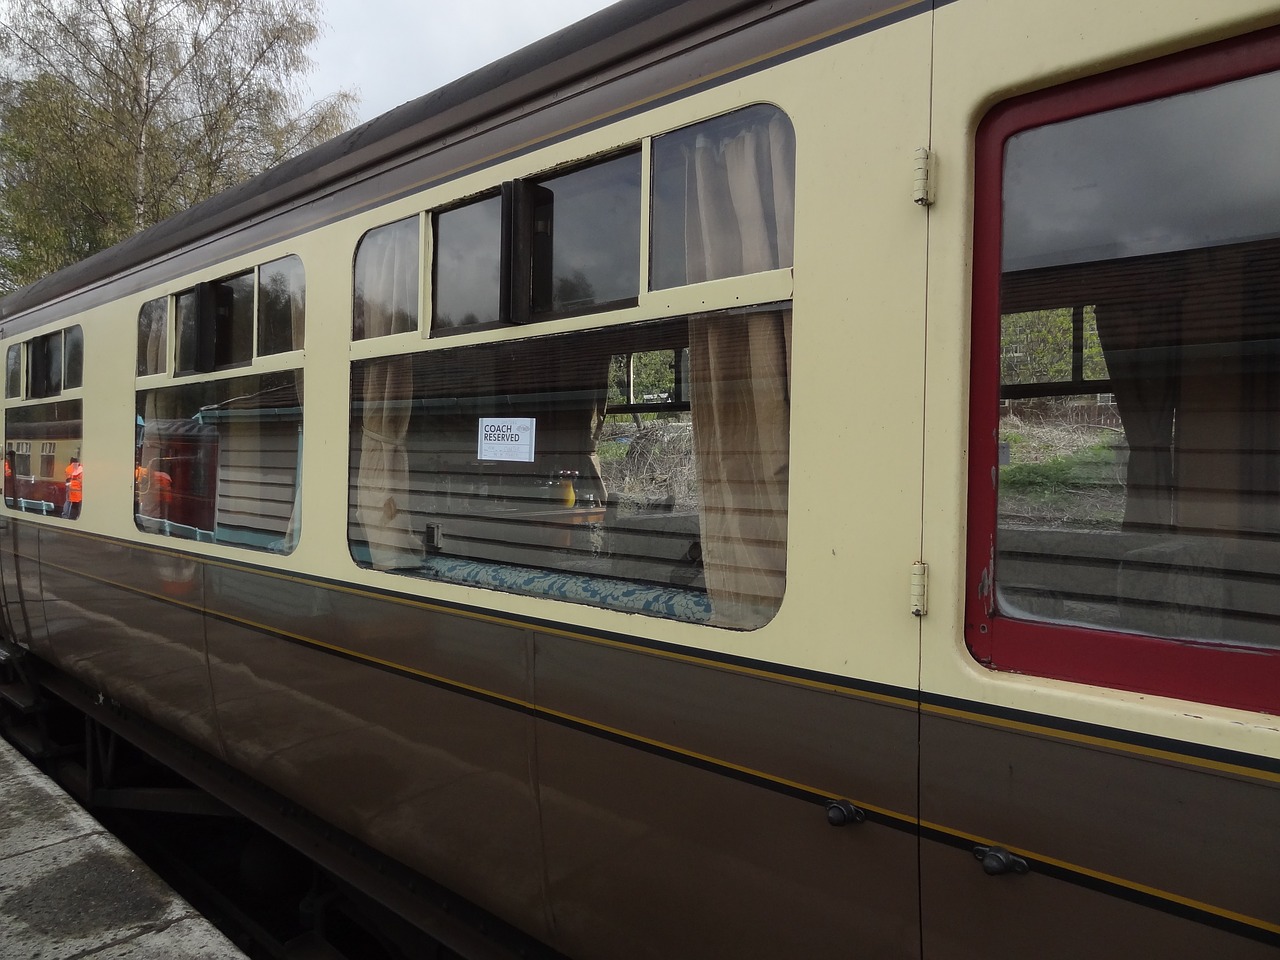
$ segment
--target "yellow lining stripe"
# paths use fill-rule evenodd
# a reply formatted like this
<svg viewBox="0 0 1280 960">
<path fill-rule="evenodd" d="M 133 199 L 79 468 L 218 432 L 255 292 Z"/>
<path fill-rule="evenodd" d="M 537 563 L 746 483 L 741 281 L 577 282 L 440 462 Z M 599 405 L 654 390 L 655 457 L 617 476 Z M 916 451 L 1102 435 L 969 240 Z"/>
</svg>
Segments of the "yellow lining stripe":
<svg viewBox="0 0 1280 960">
<path fill-rule="evenodd" d="M 1005 845 L 1005 849 L 1038 862 L 1126 889 L 1157 899 L 1163 900 L 1272 933 L 1280 934 L 1280 924 L 1274 923 L 1187 897 L 1161 889 L 1024 849 Z M 993 846 L 998 842 L 921 819 L 920 824 L 922 828 L 946 834 L 978 845 Z"/>
<path fill-rule="evenodd" d="M 920 706 L 924 712 L 987 726 L 1004 728 L 1043 737 L 1085 744 L 1094 747 L 1207 769 L 1242 777 L 1280 784 L 1280 772 L 1271 771 L 1209 759 L 1158 748 L 1122 742 L 1099 736 L 1071 731 L 1034 723 L 1010 719 L 922 702 Z"/>
</svg>

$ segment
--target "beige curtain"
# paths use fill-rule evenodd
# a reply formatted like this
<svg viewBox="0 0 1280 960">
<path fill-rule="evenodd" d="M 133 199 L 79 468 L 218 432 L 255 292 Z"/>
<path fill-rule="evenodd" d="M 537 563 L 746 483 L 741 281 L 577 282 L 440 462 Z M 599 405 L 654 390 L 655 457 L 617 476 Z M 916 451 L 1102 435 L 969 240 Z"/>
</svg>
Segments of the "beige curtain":
<svg viewBox="0 0 1280 960">
<path fill-rule="evenodd" d="M 408 499 L 409 489 L 408 460 L 405 440 L 410 417 L 412 390 L 412 368 L 408 356 L 377 360 L 363 365 L 361 446 L 356 488 L 357 518 L 376 570 L 417 565 L 421 547 L 412 533 Z M 411 232 L 398 223 L 366 236 L 357 259 L 356 286 L 361 299 L 364 337 L 378 337 L 412 328 L 417 318 L 419 280 L 416 218 Z"/>
<path fill-rule="evenodd" d="M 686 159 L 686 202 L 685 233 L 687 282 L 693 283 L 765 271 L 793 264 L 794 184 L 794 132 L 788 119 L 778 111 L 767 123 L 751 123 L 731 136 L 718 136 L 713 133 L 700 134 Z"/>
<path fill-rule="evenodd" d="M 607 503 L 607 491 L 604 481 L 598 446 L 606 419 L 610 357 L 606 355 L 596 363 L 593 371 L 589 362 L 578 365 L 576 372 L 579 378 L 575 384 L 576 388 L 591 391 L 591 408 L 583 412 L 587 415 L 577 419 L 575 434 L 575 449 L 582 452 L 576 467 L 581 472 L 577 490 L 579 500 L 584 500 L 587 495 L 594 496 L 598 504 Z"/>
<path fill-rule="evenodd" d="M 740 316 L 693 317 L 690 321 L 690 372 L 694 438 L 702 504 L 700 524 L 705 578 L 714 609 L 713 620 L 718 625 L 750 629 L 770 620 L 780 605 L 785 585 L 789 464 L 789 382 L 791 311 L 787 310 Z M 726 137 L 699 136 L 686 162 L 686 269 L 690 283 L 772 269 L 791 264 L 794 185 L 794 148 L 790 123 L 779 113 L 770 122 L 751 124 Z"/>
<path fill-rule="evenodd" d="M 301 478 L 303 458 L 303 377 L 300 371 L 296 374 L 295 383 L 299 413 L 299 420 L 297 430 L 297 452 L 294 482 L 294 495 L 289 519 L 284 536 L 277 546 L 278 551 L 285 554 L 291 553 L 299 543 L 301 520 Z M 291 347 L 295 350 L 303 349 L 305 341 L 305 286 L 300 268 L 295 282 L 291 284 L 290 297 Z"/>
<path fill-rule="evenodd" d="M 1177 304 L 1150 302 L 1099 304 L 1096 309 L 1097 329 L 1129 449 L 1123 526 L 1128 530 L 1168 530 L 1176 523 L 1174 481 L 1175 412 L 1178 398 L 1177 332 L 1180 324 Z"/>
<path fill-rule="evenodd" d="M 770 620 L 781 602 L 785 584 L 789 466 L 789 408 L 788 379 L 791 314 L 787 311 L 752 315 L 736 321 L 724 317 L 690 320 L 690 345 L 694 439 L 701 493 L 700 529 L 705 577 L 717 625 L 744 628 L 756 627 Z"/>
<path fill-rule="evenodd" d="M 147 374 L 167 371 L 167 329 L 168 325 L 167 306 L 167 299 L 152 300 L 144 305 L 141 312 L 140 321 L 145 326 L 144 357 L 143 372 Z"/>
</svg>

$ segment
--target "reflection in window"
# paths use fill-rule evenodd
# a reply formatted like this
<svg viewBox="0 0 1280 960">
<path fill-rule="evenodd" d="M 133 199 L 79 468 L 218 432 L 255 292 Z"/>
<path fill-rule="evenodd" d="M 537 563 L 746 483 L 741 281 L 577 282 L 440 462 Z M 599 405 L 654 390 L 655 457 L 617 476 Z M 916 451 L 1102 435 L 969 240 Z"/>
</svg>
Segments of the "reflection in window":
<svg viewBox="0 0 1280 960">
<path fill-rule="evenodd" d="M 64 336 L 62 330 L 58 332 L 34 338 L 28 342 L 28 383 L 27 396 L 31 398 L 44 398 L 56 396 L 61 393 L 63 381 L 63 356 Z"/>
<path fill-rule="evenodd" d="M 74 325 L 63 330 L 33 338 L 22 345 L 10 346 L 7 356 L 6 396 L 20 395 L 20 390 L 13 391 L 15 377 L 20 384 L 21 356 L 16 351 L 26 348 L 27 370 L 26 398 L 48 398 L 58 396 L 65 389 L 75 389 L 81 387 L 83 375 L 83 334 L 80 325 Z"/>
<path fill-rule="evenodd" d="M 581 312 L 603 304 L 637 298 L 639 283 L 640 241 L 640 154 L 635 152 L 525 186 L 529 215 L 530 270 L 528 312 L 533 314 Z"/>
<path fill-rule="evenodd" d="M 87 492 L 83 467 L 79 465 L 82 440 L 82 400 L 72 400 L 9 408 L 5 414 L 5 466 L 4 497 L 6 506 L 26 512 L 49 516 L 79 516 L 78 505 L 69 510 L 68 503 L 76 504 Z"/>
<path fill-rule="evenodd" d="M 305 319 L 305 281 L 301 258 L 289 256 L 240 273 L 202 284 L 174 296 L 177 345 L 177 373 L 186 374 L 229 369 L 250 365 L 255 355 L 262 356 L 302 349 Z M 138 375 L 164 372 L 165 298 L 145 303 L 139 317 Z"/>
<path fill-rule="evenodd" d="M 214 369 L 222 369 L 247 364 L 252 360 L 254 315 L 254 275 L 251 270 L 238 275 L 217 281 L 209 285 L 209 299 L 206 303 L 213 313 Z"/>
<path fill-rule="evenodd" d="M 1190 640 L 1270 646 L 1280 645 L 1280 290 L 1280 189 L 1273 162 L 1280 135 L 1280 75 L 1272 74 L 1022 131 L 1007 142 L 1005 160 L 1001 306 L 1001 392 L 997 596 L 1000 612 L 1018 617 Z"/>
<path fill-rule="evenodd" d="M 176 296 L 179 373 L 207 372 L 245 365 L 251 362 L 254 342 L 254 272 L 247 271 L 236 275 L 205 283 Z"/>
<path fill-rule="evenodd" d="M 501 317 L 502 281 L 502 198 L 495 196 L 439 213 L 435 218 L 435 255 L 433 332 L 497 324 Z"/>
<path fill-rule="evenodd" d="M 63 385 L 65 389 L 74 389 L 82 386 L 84 357 L 83 338 L 82 329 L 78 324 L 66 329 L 64 333 L 64 345 L 65 371 Z"/>
<path fill-rule="evenodd" d="M 651 288 L 657 289 L 754 273 L 791 266 L 794 216 L 795 138 L 789 118 L 775 107 L 759 104 L 655 138 L 653 145 L 653 199 L 651 253 Z"/>
<path fill-rule="evenodd" d="M 145 376 L 165 372 L 167 365 L 167 298 L 161 297 L 144 303 L 139 311 L 136 376 Z"/>
<path fill-rule="evenodd" d="M 6 353 L 6 369 L 5 394 L 6 398 L 20 398 L 22 394 L 22 344 L 13 344 L 8 347 Z"/>
<path fill-rule="evenodd" d="M 420 290 L 419 217 L 415 216 L 389 225 L 368 231 L 361 239 L 356 252 L 354 270 L 353 340 L 373 338 L 417 330 Z"/>
<path fill-rule="evenodd" d="M 305 327 L 305 289 L 303 265 L 300 257 L 290 256 L 262 265 L 259 269 L 258 343 L 257 352 L 259 356 L 273 355 L 303 348 Z"/>
<path fill-rule="evenodd" d="M 175 303 L 177 348 L 176 369 L 178 373 L 189 373 L 200 369 L 197 365 L 200 345 L 197 298 L 196 290 L 189 290 L 174 297 Z"/>
<path fill-rule="evenodd" d="M 788 353 L 790 309 L 683 318 L 360 362 L 353 365 L 349 539 L 353 555 L 360 565 L 428 578 L 746 629 L 769 622 L 781 602 L 785 582 L 789 420 Z"/>
<path fill-rule="evenodd" d="M 230 544 L 288 553 L 296 544 L 298 533 L 297 498 L 300 476 L 302 375 L 294 370 L 208 382 L 195 382 L 137 393 L 138 434 L 134 492 L 136 523 L 140 530 L 179 538 Z"/>
</svg>

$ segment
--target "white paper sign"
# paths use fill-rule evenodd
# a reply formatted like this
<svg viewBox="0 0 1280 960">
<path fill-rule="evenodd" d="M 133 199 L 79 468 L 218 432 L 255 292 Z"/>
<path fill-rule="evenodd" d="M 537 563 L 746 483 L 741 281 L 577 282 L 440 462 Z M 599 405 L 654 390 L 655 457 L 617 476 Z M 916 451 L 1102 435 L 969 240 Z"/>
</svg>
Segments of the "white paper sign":
<svg viewBox="0 0 1280 960">
<path fill-rule="evenodd" d="M 479 460 L 534 462 L 536 418 L 514 418 L 492 417 L 480 419 L 478 427 L 478 456 Z"/>
</svg>

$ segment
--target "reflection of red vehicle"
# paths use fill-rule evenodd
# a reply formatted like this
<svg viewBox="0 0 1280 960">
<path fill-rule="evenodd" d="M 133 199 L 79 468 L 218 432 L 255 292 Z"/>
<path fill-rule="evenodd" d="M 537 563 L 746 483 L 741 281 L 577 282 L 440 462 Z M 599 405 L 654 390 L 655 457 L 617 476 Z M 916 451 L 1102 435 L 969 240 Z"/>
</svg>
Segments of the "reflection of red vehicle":
<svg viewBox="0 0 1280 960">
<path fill-rule="evenodd" d="M 81 446 L 82 422 L 79 418 L 72 420 L 56 420 L 27 423 L 10 421 L 6 424 L 4 490 L 5 504 L 29 512 L 52 514 L 61 512 L 66 501 L 66 470 L 73 456 L 78 456 Z"/>
<path fill-rule="evenodd" d="M 216 427 L 188 420 L 153 420 L 146 423 L 135 474 L 135 501 L 139 518 L 151 518 L 206 531 L 215 530 L 219 439 Z"/>
</svg>

